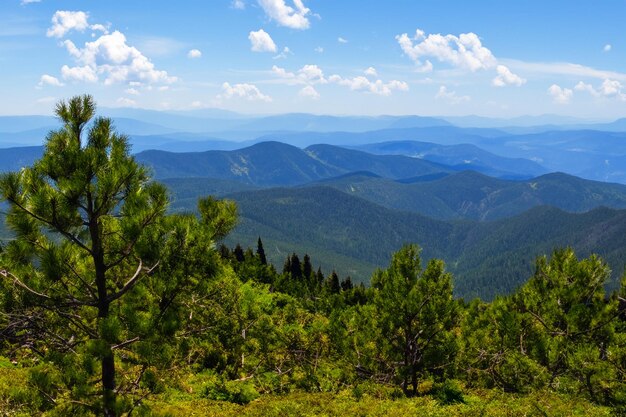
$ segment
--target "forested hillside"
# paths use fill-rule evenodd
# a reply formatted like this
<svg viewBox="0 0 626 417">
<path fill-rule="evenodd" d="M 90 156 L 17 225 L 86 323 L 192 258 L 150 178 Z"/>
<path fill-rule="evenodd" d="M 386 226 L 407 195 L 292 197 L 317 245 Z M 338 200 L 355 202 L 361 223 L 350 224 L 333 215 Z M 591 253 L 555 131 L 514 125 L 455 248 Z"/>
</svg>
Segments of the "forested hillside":
<svg viewBox="0 0 626 417">
<path fill-rule="evenodd" d="M 626 211 L 600 208 L 583 214 L 572 214 L 548 207 L 539 207 L 517 216 L 495 222 L 437 221 L 417 214 L 386 209 L 327 187 L 310 187 L 298 189 L 275 189 L 228 195 L 238 203 L 241 219 L 240 223 L 227 240 L 232 245 L 242 241 L 251 246 L 260 234 L 268 244 L 267 257 L 280 266 L 291 245 L 320 259 L 325 268 L 333 267 L 345 275 L 350 275 L 358 282 L 367 282 L 374 266 L 383 266 L 389 256 L 407 242 L 419 243 L 424 249 L 424 259 L 443 258 L 454 272 L 457 295 L 470 299 L 477 296 L 486 299 L 513 291 L 524 282 L 532 270 L 535 258 L 556 248 L 570 246 L 586 256 L 597 252 L 608 260 L 615 274 L 608 283 L 611 288 L 617 288 L 626 260 L 623 237 L 626 232 Z"/>
</svg>

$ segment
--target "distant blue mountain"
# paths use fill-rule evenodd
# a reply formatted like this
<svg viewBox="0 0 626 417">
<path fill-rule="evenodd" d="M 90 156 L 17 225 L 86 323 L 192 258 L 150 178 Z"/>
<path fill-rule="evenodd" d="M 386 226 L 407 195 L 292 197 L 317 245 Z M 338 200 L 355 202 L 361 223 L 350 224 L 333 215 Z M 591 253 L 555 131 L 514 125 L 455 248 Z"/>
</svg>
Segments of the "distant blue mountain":
<svg viewBox="0 0 626 417">
<path fill-rule="evenodd" d="M 157 178 L 192 177 L 202 177 L 237 180 L 247 184 L 262 186 L 280 186 L 302 184 L 351 172 L 367 170 L 389 178 L 404 178 L 442 172 L 453 172 L 450 168 L 440 164 L 404 156 L 386 155 L 375 155 L 360 151 L 347 149 L 329 145 L 317 145 L 304 149 L 278 142 L 264 142 L 245 148 L 232 151 L 214 151 L 190 153 L 175 153 L 160 151 L 144 151 L 136 155 L 137 160 L 151 166 Z"/>
<path fill-rule="evenodd" d="M 428 142 L 410 141 L 392 141 L 358 146 L 357 148 L 375 154 L 388 154 L 403 155 L 420 158 L 439 163 L 454 166 L 460 169 L 472 170 L 493 176 L 513 178 L 527 178 L 536 176 L 549 172 L 536 162 L 521 158 L 509 158 L 496 155 L 471 144 L 447 145 L 440 145 Z"/>
</svg>

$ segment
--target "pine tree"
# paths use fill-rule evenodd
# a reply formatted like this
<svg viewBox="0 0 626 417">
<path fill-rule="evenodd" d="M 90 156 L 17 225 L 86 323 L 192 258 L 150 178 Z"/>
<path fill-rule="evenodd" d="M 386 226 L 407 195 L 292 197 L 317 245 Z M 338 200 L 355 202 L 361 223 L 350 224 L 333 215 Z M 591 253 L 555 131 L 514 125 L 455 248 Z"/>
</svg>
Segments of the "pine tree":
<svg viewBox="0 0 626 417">
<path fill-rule="evenodd" d="M 341 288 L 339 278 L 335 270 L 334 269 L 329 277 L 327 277 L 326 285 L 328 289 L 331 294 L 337 294 L 340 292 Z"/>
<path fill-rule="evenodd" d="M 301 263 L 297 254 L 294 252 L 291 257 L 290 266 L 290 270 L 291 278 L 295 280 L 299 280 L 301 279 L 303 275 Z"/>
<path fill-rule="evenodd" d="M 234 250 L 233 249 L 233 254 L 235 257 L 236 261 L 241 263 L 245 261 L 245 257 L 244 252 L 240 244 L 237 244 Z"/>
<path fill-rule="evenodd" d="M 405 245 L 393 256 L 389 269 L 376 271 L 372 279 L 372 287 L 374 291 L 374 303 L 376 307 L 381 334 L 380 344 L 391 368 L 395 367 L 405 394 L 417 394 L 418 379 L 421 375 L 439 370 L 451 365 L 456 351 L 452 331 L 458 320 L 458 305 L 452 295 L 452 276 L 445 271 L 443 260 L 431 260 L 425 269 L 421 269 L 420 250 L 416 245 Z"/>
<path fill-rule="evenodd" d="M 320 286 L 322 285 L 325 279 L 320 266 L 317 271 L 316 273 L 316 277 L 317 285 Z"/>
<path fill-rule="evenodd" d="M 267 265 L 267 260 L 262 241 L 260 237 L 258 237 L 257 248 L 256 252 L 262 265 Z"/>
<path fill-rule="evenodd" d="M 313 272 L 310 258 L 308 254 L 305 254 L 304 259 L 303 257 L 302 271 L 303 277 L 308 280 L 312 277 Z"/>
<path fill-rule="evenodd" d="M 51 407 L 66 403 L 60 414 L 117 416 L 132 409 L 130 392 L 144 389 L 143 378 L 167 367 L 172 357 L 161 353 L 178 351 L 194 333 L 205 306 L 196 302 L 207 298 L 211 280 L 221 273 L 220 256 L 214 247 L 236 224 L 236 207 L 233 202 L 201 199 L 198 205 L 199 215 L 165 215 L 168 201 L 164 186 L 150 180 L 144 167 L 138 164 L 130 154 L 127 138 L 114 132 L 110 119 L 96 118 L 84 132 L 96 110 L 91 96 L 80 96 L 58 104 L 56 113 L 65 125 L 47 136 L 43 157 L 32 166 L 0 176 L 0 196 L 8 205 L 7 222 L 15 236 L 0 256 L 0 279 L 2 316 L 12 317 L 6 328 L 26 355 L 39 355 L 50 371 L 61 375 L 54 390 L 43 396 Z M 34 371 L 31 382 L 39 389 L 51 386 L 45 373 Z M 185 326 L 181 334 L 173 335 Z"/>
<path fill-rule="evenodd" d="M 349 291 L 353 289 L 353 286 L 350 275 L 349 277 L 348 275 L 344 280 L 341 281 L 341 289 L 344 291 Z"/>
<path fill-rule="evenodd" d="M 287 256 L 284 262 L 282 272 L 283 275 L 290 275 L 291 273 L 291 256 Z"/>
<path fill-rule="evenodd" d="M 64 124 L 63 128 L 48 135 L 43 156 L 33 167 L 2 175 L 0 179 L 0 194 L 10 207 L 6 220 L 15 233 L 15 239 L 8 245 L 7 256 L 2 256 L 3 275 L 11 277 L 24 291 L 34 312 L 39 305 L 51 312 L 54 320 L 41 326 L 65 326 L 70 334 L 82 335 L 95 343 L 93 351 L 99 362 L 103 416 L 117 415 L 116 394 L 116 370 L 114 349 L 122 343 L 117 337 L 120 324 L 112 310 L 156 265 L 146 265 L 135 249 L 141 240 L 163 217 L 167 203 L 166 189 L 161 185 L 149 181 L 146 169 L 136 163 L 130 152 L 127 138 L 114 132 L 110 119 L 96 118 L 85 135 L 84 129 L 95 115 L 95 105 L 91 96 L 84 95 L 57 104 L 56 114 Z M 71 339 L 64 342 L 66 348 L 72 347 Z M 52 346 L 62 350 L 57 339 Z"/>
</svg>

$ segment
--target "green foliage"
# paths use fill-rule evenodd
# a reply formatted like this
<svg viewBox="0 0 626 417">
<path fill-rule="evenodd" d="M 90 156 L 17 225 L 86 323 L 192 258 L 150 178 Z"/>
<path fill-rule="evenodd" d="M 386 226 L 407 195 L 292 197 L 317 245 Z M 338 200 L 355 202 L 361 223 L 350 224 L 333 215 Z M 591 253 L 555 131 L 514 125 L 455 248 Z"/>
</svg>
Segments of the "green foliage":
<svg viewBox="0 0 626 417">
<path fill-rule="evenodd" d="M 456 353 L 456 341 L 452 331 L 456 325 L 458 317 L 458 306 L 452 296 L 452 288 L 451 275 L 445 271 L 443 261 L 431 260 L 423 271 L 418 247 L 414 245 L 406 245 L 395 254 L 388 269 L 376 272 L 372 278 L 373 298 L 380 336 L 381 353 L 388 368 L 395 369 L 396 377 L 402 381 L 403 391 L 416 395 L 419 379 L 427 375 L 443 376 L 454 361 Z"/>
<path fill-rule="evenodd" d="M 223 238 L 236 223 L 235 203 L 207 198 L 199 201 L 199 217 L 188 215 L 165 216 L 167 196 L 164 186 L 150 181 L 145 168 L 138 164 L 130 154 L 127 137 L 115 133 L 110 119 L 98 118 L 88 125 L 95 113 L 95 104 L 90 96 L 80 96 L 58 104 L 56 113 L 65 125 L 47 136 L 43 157 L 32 166 L 0 176 L 0 194 L 8 206 L 7 222 L 15 237 L 1 254 L 3 330 L 2 347 L 10 350 L 14 356 L 39 357 L 47 366 L 32 368 L 31 381 L 47 405 L 60 413 L 97 413 L 117 415 L 132 408 L 134 400 L 158 389 L 153 372 L 171 367 L 181 343 L 192 333 L 194 322 L 184 320 L 203 305 L 189 301 L 206 298 L 209 280 L 222 271 L 213 247 L 214 241 Z M 149 376 L 154 383 L 141 384 L 143 375 Z"/>
</svg>

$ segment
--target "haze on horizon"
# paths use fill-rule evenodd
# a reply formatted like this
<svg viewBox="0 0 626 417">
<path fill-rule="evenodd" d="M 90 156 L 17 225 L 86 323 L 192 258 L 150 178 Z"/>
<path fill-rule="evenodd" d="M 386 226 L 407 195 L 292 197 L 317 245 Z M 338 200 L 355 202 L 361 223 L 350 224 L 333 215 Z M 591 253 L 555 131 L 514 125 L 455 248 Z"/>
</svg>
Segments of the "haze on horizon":
<svg viewBox="0 0 626 417">
<path fill-rule="evenodd" d="M 463 1 L 420 2 L 408 1 L 372 2 L 313 0 L 235 0 L 174 2 L 152 1 L 149 7 L 139 2 L 76 0 L 6 0 L 0 4 L 0 88 L 5 98 L 0 104 L 0 115 L 51 114 L 55 101 L 82 93 L 92 94 L 101 107 L 142 108 L 161 110 L 191 110 L 215 108 L 250 114 L 309 113 L 321 114 L 458 116 L 469 115 L 509 118 L 525 115 L 556 114 L 592 120 L 610 120 L 626 116 L 626 42 L 621 31 L 626 1 L 609 0 L 602 3 L 528 1 L 520 4 L 483 2 L 469 7 Z"/>
</svg>

